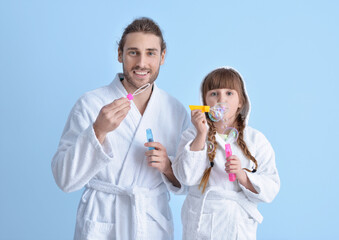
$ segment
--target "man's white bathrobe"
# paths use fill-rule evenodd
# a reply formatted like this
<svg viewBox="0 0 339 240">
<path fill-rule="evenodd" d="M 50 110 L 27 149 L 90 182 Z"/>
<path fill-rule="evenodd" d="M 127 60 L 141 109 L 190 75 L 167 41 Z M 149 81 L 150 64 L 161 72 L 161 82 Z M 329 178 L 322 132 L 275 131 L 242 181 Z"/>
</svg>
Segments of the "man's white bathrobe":
<svg viewBox="0 0 339 240">
<path fill-rule="evenodd" d="M 277 194 L 280 188 L 280 181 L 275 163 L 275 154 L 270 144 L 264 135 L 258 131 L 248 126 L 244 130 L 244 139 L 251 153 L 256 159 L 258 163 L 258 168 L 256 173 L 246 173 L 253 186 L 259 194 L 256 194 L 248 190 L 237 181 L 231 182 L 228 179 L 228 175 L 225 171 L 226 156 L 225 155 L 225 141 L 216 133 L 217 148 L 216 154 L 207 187 L 203 195 L 198 188 L 204 172 L 210 165 L 205 145 L 204 149 L 200 151 L 191 151 L 190 146 L 196 135 L 196 130 L 193 125 L 184 132 L 179 145 L 177 156 L 172 164 L 173 171 L 178 180 L 183 184 L 188 186 L 188 194 L 182 208 L 183 240 L 189 240 L 194 239 L 233 240 L 237 239 L 242 240 L 256 239 L 256 234 L 257 224 L 262 222 L 263 218 L 257 208 L 258 202 L 271 202 Z M 250 169 L 254 168 L 254 163 L 245 156 L 237 143 L 231 143 L 232 154 L 237 156 L 241 161 L 242 168 L 246 168 Z"/>
<path fill-rule="evenodd" d="M 62 135 L 58 149 L 52 161 L 52 171 L 57 184 L 64 192 L 72 192 L 85 187 L 78 209 L 74 239 L 94 239 L 98 240 L 119 239 L 148 239 L 173 239 L 173 225 L 171 211 L 168 204 L 169 198 L 168 189 L 176 193 L 184 191 L 173 186 L 164 175 L 154 168 L 148 166 L 145 153 L 148 149 L 143 144 L 147 142 L 146 129 L 151 127 L 154 137 L 154 141 L 159 142 L 164 146 L 170 159 L 174 159 L 181 134 L 188 126 L 189 118 L 185 109 L 178 101 L 159 88 L 154 84 L 153 91 L 145 111 L 142 116 L 132 101 L 131 109 L 118 128 L 108 134 L 102 146 L 98 141 L 92 126 L 98 115 L 101 108 L 116 99 L 126 97 L 127 93 L 120 80 L 121 75 L 118 74 L 110 85 L 85 93 L 76 103 L 72 109 Z"/>
</svg>

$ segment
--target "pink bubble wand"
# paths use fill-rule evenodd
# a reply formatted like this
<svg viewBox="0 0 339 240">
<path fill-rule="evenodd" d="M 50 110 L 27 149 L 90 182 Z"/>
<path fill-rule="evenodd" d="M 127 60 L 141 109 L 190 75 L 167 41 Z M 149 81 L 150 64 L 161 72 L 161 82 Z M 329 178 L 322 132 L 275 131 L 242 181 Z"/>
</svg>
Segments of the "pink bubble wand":
<svg viewBox="0 0 339 240">
<path fill-rule="evenodd" d="M 224 132 L 225 138 L 226 145 L 225 143 L 225 147 L 226 161 L 228 157 L 232 156 L 232 152 L 231 148 L 230 143 L 236 142 L 238 137 L 238 133 L 237 129 L 230 127 L 226 127 L 226 128 Z M 229 173 L 229 181 L 231 181 L 232 182 L 236 180 L 236 174 L 232 173 Z"/>
</svg>

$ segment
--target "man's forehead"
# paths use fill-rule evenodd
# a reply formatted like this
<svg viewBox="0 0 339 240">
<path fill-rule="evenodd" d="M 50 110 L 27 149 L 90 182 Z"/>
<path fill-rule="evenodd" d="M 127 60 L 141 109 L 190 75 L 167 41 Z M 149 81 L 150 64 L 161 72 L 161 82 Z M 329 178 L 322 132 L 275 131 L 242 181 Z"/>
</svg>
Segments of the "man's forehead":
<svg viewBox="0 0 339 240">
<path fill-rule="evenodd" d="M 130 33 L 126 35 L 126 40 L 124 48 L 127 49 L 131 48 L 136 49 L 155 49 L 159 51 L 160 51 L 161 47 L 161 38 L 152 33 L 136 32 L 133 33 Z"/>
</svg>

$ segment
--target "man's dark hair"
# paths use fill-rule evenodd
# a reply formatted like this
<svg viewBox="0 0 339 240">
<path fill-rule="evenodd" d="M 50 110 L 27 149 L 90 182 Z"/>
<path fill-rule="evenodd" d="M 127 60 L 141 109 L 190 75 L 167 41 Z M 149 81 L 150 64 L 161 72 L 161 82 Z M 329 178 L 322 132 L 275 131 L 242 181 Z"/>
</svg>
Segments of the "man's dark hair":
<svg viewBox="0 0 339 240">
<path fill-rule="evenodd" d="M 159 37 L 161 42 L 161 52 L 166 49 L 166 44 L 163 38 L 162 32 L 159 27 L 152 19 L 144 17 L 136 19 L 133 22 L 126 27 L 119 43 L 119 50 L 122 51 L 125 43 L 127 34 L 137 32 L 150 33 L 155 35 Z"/>
</svg>

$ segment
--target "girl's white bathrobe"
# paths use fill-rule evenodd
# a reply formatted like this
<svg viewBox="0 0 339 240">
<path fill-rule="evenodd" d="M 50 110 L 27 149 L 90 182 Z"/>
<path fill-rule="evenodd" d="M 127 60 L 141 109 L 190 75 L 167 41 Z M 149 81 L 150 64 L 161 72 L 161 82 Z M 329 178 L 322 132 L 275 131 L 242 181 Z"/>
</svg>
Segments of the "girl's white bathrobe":
<svg viewBox="0 0 339 240">
<path fill-rule="evenodd" d="M 120 239 L 148 239 L 173 239 L 173 228 L 172 215 L 168 204 L 169 198 L 168 189 L 176 193 L 184 191 L 173 186 L 164 175 L 154 168 L 148 166 L 145 154 L 147 148 L 143 146 L 146 141 L 146 129 L 151 127 L 154 137 L 154 141 L 159 142 L 164 146 L 170 159 L 174 159 L 181 134 L 188 127 L 189 119 L 186 110 L 178 101 L 159 88 L 154 84 L 153 91 L 145 111 L 142 116 L 132 101 L 131 109 L 118 128 L 108 134 L 102 146 L 98 141 L 92 126 L 98 115 L 101 108 L 116 99 L 126 97 L 127 93 L 120 80 L 121 75 L 117 74 L 113 82 L 109 85 L 84 94 L 77 102 L 71 111 L 62 135 L 58 149 L 52 161 L 52 171 L 57 184 L 64 192 L 72 192 L 85 187 L 78 209 L 74 239 L 93 239 L 97 240 Z"/>
<path fill-rule="evenodd" d="M 244 139 L 250 152 L 256 159 L 258 163 L 258 168 L 256 173 L 246 173 L 253 186 L 259 194 L 256 194 L 248 190 L 237 181 L 231 182 L 228 179 L 228 175 L 225 171 L 226 156 L 225 155 L 225 141 L 216 133 L 217 148 L 214 162 L 214 166 L 211 171 L 208 186 L 203 195 L 198 187 L 204 172 L 210 165 L 205 145 L 204 149 L 200 151 L 190 151 L 190 146 L 196 135 L 196 128 L 192 126 L 184 132 L 178 150 L 178 154 L 172 164 L 173 171 L 178 180 L 183 184 L 188 186 L 188 194 L 182 208 L 183 239 L 188 240 L 208 239 L 219 240 L 238 240 L 256 239 L 256 234 L 257 224 L 262 222 L 263 218 L 257 208 L 258 202 L 270 202 L 274 199 L 278 192 L 280 187 L 280 181 L 275 163 L 275 154 L 270 144 L 263 134 L 256 130 L 248 126 L 244 130 Z M 232 154 L 238 156 L 241 161 L 242 168 L 252 169 L 254 163 L 248 159 L 242 152 L 237 143 L 231 144 Z"/>
</svg>

